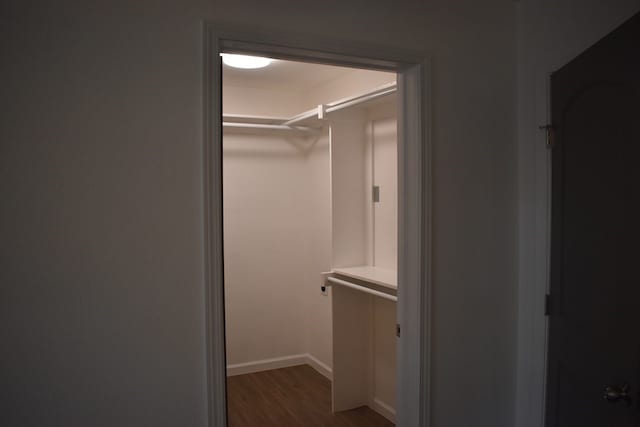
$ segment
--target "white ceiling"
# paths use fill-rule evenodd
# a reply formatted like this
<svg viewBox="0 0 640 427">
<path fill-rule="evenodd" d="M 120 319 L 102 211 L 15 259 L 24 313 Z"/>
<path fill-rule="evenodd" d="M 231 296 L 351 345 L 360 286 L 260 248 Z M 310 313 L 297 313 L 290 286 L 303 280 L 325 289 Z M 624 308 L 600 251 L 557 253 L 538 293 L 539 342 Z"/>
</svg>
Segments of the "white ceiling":
<svg viewBox="0 0 640 427">
<path fill-rule="evenodd" d="M 354 72 L 354 69 L 350 68 L 308 63 L 279 60 L 274 60 L 269 66 L 259 69 L 240 69 L 223 65 L 223 81 L 224 85 L 243 86 L 256 88 L 299 90 L 307 90 Z"/>
</svg>

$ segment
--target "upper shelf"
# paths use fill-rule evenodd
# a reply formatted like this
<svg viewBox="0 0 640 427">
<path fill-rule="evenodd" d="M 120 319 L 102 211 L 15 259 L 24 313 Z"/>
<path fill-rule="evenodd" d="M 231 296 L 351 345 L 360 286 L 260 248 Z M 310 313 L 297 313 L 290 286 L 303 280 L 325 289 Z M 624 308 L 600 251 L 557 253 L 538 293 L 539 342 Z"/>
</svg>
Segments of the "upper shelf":
<svg viewBox="0 0 640 427">
<path fill-rule="evenodd" d="M 372 266 L 354 266 L 356 267 L 334 268 L 333 267 L 332 272 L 337 274 L 372 283 L 377 285 L 396 290 L 397 288 L 397 272 L 393 270 L 384 269 Z"/>
</svg>

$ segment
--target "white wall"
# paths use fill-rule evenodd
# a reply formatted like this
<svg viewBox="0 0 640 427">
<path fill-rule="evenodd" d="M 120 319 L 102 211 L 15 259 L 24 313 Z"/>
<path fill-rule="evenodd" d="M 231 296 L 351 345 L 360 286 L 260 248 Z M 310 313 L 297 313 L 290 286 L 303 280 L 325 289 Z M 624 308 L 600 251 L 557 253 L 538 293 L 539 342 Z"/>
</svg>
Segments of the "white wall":
<svg viewBox="0 0 640 427">
<path fill-rule="evenodd" d="M 60 3 L 2 2 L 1 22 L 3 91 L 0 136 L 0 225 L 0 343 L 1 389 L 0 426 L 204 426 L 206 417 L 204 361 L 202 172 L 200 60 L 201 35 L 195 5 L 170 12 L 168 7 L 114 2 L 100 6 L 79 1 Z"/>
<path fill-rule="evenodd" d="M 398 173 L 397 162 L 398 158 L 397 125 L 395 104 L 391 103 L 379 107 L 368 114 L 371 142 L 373 147 L 372 152 L 373 174 L 373 184 L 379 187 L 379 201 L 373 204 L 373 266 L 397 271 L 397 233 Z"/>
<path fill-rule="evenodd" d="M 294 136 L 285 132 L 241 131 L 227 128 L 224 133 L 224 225 L 227 364 L 231 366 L 303 354 L 308 354 L 331 369 L 331 313 L 330 300 L 319 292 L 320 273 L 331 269 L 331 216 L 328 126 L 324 132 L 309 136 Z M 300 113 L 310 106 L 333 101 L 374 88 L 394 78 L 393 74 L 359 70 L 354 70 L 346 75 L 306 91 L 295 86 L 285 89 L 255 88 L 251 77 L 247 76 L 244 86 L 237 81 L 231 86 L 223 82 L 223 113 L 275 116 L 290 116 Z M 343 193 L 349 203 L 355 203 L 361 212 L 365 209 L 365 185 L 360 185 Z M 350 138 L 337 137 L 338 148 L 349 146 Z M 345 164 L 347 170 L 352 172 L 354 160 L 338 156 Z M 395 155 L 386 160 L 391 163 L 389 173 L 395 176 Z M 395 230 L 396 217 L 386 219 L 391 230 Z M 361 151 L 356 161 L 363 166 L 366 160 Z M 365 122 L 361 120 L 356 127 L 364 134 Z M 362 214 L 351 219 L 362 225 Z M 357 140 L 357 146 L 364 147 L 364 136 Z M 389 145 L 389 135 L 379 143 Z M 395 204 L 391 199 L 387 201 L 395 211 Z M 356 116 L 362 120 L 365 114 L 361 111 Z M 391 340 L 391 351 L 395 351 L 395 343 Z M 353 76 L 359 76 L 357 85 Z"/>
<path fill-rule="evenodd" d="M 328 163 L 328 130 L 313 136 L 278 132 L 237 130 L 226 128 L 223 135 L 223 181 L 226 345 L 228 366 L 250 363 L 255 364 L 265 360 L 306 354 L 310 344 L 320 355 L 315 358 L 330 366 L 329 349 L 320 344 L 330 344 L 330 329 L 327 323 L 316 326 L 309 318 L 312 313 L 321 322 L 328 317 L 329 308 L 319 290 L 319 273 L 329 268 L 329 234 L 320 234 L 330 226 L 329 212 L 319 206 L 329 205 L 329 185 L 328 170 L 324 182 L 316 176 L 322 160 Z M 246 76 L 246 85 L 226 85 L 223 71 L 223 114 L 289 117 L 304 111 L 308 102 L 305 93 L 290 89 L 257 88 L 251 75 Z M 318 336 L 318 344 L 308 338 L 310 331 Z"/>
<path fill-rule="evenodd" d="M 547 273 L 548 224 L 547 220 L 548 204 L 547 200 L 549 153 L 545 146 L 545 134 L 537 129 L 548 121 L 547 85 L 549 74 L 561 67 L 615 28 L 640 9 L 640 0 L 599 1 L 557 0 L 528 0 L 518 3 L 518 140 L 520 233 L 519 258 L 520 263 L 519 284 L 518 374 L 517 427 L 541 427 L 543 412 L 545 338 L 544 295 L 546 291 Z"/>
<path fill-rule="evenodd" d="M 309 193 L 317 195 L 308 184 L 307 154 L 313 146 L 306 137 L 297 138 L 265 132 L 257 134 L 236 134 L 226 131 L 224 135 L 223 170 L 224 242 L 227 363 L 232 365 L 307 353 L 306 349 L 305 308 L 307 304 L 305 288 L 309 286 L 309 241 L 318 227 L 311 226 L 307 218 Z M 317 220 L 320 227 L 330 220 L 328 216 Z M 328 254 L 324 254 L 325 264 L 328 264 Z M 322 298 L 316 285 L 317 298 Z M 312 284 L 320 283 L 317 278 Z"/>
<path fill-rule="evenodd" d="M 320 272 L 328 271 L 331 266 L 331 224 L 330 173 L 329 140 L 328 134 L 323 134 L 314 144 L 313 149 L 307 157 L 306 170 L 309 178 L 308 185 L 313 190 L 306 193 L 308 197 L 308 209 L 305 214 L 310 233 L 307 247 L 308 261 L 307 271 L 308 275 L 305 284 L 306 299 L 304 308 L 306 329 L 305 340 L 306 352 L 311 356 L 330 368 L 332 364 L 332 344 L 331 311 L 330 299 L 319 292 L 320 280 Z"/>
<path fill-rule="evenodd" d="M 220 22 L 427 51 L 433 54 L 433 101 L 434 277 L 432 418 L 434 427 L 512 426 L 514 413 L 516 288 L 515 46 L 514 4 L 507 0 L 364 2 L 359 0 L 312 2 L 229 0 L 58 2 L 43 0 L 36 3 L 11 1 L 2 4 L 3 81 L 0 171 L 2 253 L 0 319 L 2 365 L 11 367 L 2 385 L 1 425 L 204 426 L 206 418 L 203 302 L 202 89 L 202 19 Z"/>
<path fill-rule="evenodd" d="M 332 236 L 331 266 L 335 268 L 366 265 L 367 255 L 367 232 L 365 219 L 368 208 L 366 201 L 368 193 L 366 188 L 371 185 L 366 176 L 366 169 L 367 160 L 365 156 L 366 138 L 366 124 L 363 111 L 354 110 L 348 111 L 344 110 L 334 114 L 331 118 L 331 180 Z"/>
<path fill-rule="evenodd" d="M 290 117 L 310 109 L 306 94 L 293 91 L 281 90 L 277 90 L 225 84 L 223 87 L 223 110 L 225 114 L 239 114 L 278 117 Z"/>
</svg>

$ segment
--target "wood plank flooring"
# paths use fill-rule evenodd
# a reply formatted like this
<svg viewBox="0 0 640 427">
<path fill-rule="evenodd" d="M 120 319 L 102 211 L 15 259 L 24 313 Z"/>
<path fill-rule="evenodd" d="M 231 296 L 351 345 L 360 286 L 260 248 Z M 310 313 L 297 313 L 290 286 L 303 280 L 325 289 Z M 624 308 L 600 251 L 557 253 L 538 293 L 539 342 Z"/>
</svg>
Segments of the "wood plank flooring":
<svg viewBox="0 0 640 427">
<path fill-rule="evenodd" d="M 349 427 L 369 426 L 374 427 L 395 425 L 367 407 L 331 414 L 331 382 L 308 365 L 292 367 L 229 377 L 227 381 L 228 415 L 230 427 L 293 427 L 297 426 L 322 427 L 330 426 Z"/>
</svg>

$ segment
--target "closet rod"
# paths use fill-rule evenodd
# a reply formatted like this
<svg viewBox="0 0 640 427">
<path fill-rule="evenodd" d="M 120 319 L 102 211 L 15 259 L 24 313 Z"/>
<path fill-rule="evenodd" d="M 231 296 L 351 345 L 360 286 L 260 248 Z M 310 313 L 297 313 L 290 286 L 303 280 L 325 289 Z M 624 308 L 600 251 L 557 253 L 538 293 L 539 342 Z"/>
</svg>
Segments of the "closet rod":
<svg viewBox="0 0 640 427">
<path fill-rule="evenodd" d="M 336 284 L 351 288 L 359 291 L 377 296 L 386 299 L 397 302 L 397 297 L 383 292 L 378 291 L 359 285 L 346 281 L 332 277 L 327 277 L 326 281 Z M 329 287 L 329 284 L 324 285 Z"/>
<path fill-rule="evenodd" d="M 397 82 L 392 82 L 366 93 L 327 104 L 326 105 L 324 111 L 325 113 L 329 113 L 377 99 L 393 93 L 397 91 Z M 302 113 L 293 117 L 287 121 L 282 124 L 284 125 L 292 125 L 319 115 L 319 107 Z"/>
<path fill-rule="evenodd" d="M 283 125 L 293 125 L 295 124 L 311 118 L 319 116 L 318 115 L 318 108 L 311 110 L 299 114 L 284 122 Z"/>
<path fill-rule="evenodd" d="M 223 114 L 222 118 L 224 122 L 243 123 L 268 124 L 281 124 L 290 119 L 285 117 L 268 116 L 252 115 L 228 114 Z"/>
<path fill-rule="evenodd" d="M 325 111 L 326 113 L 330 113 L 336 111 L 356 105 L 371 101 L 388 95 L 397 91 L 397 83 L 394 82 L 380 87 L 368 93 L 327 104 Z"/>
<path fill-rule="evenodd" d="M 397 88 L 397 82 L 391 82 L 366 93 L 354 96 L 337 101 L 322 105 L 289 118 L 227 114 L 223 115 L 223 126 L 240 128 L 240 127 L 260 129 L 312 131 L 316 129 L 307 127 L 291 128 L 291 126 L 312 118 L 321 118 L 321 114 L 334 112 L 346 108 L 374 100 L 396 92 Z"/>
<path fill-rule="evenodd" d="M 295 127 L 284 125 L 269 124 L 249 123 L 243 123 L 223 122 L 223 127 L 236 128 L 260 129 L 277 130 L 291 131 L 306 132 L 317 131 L 318 129 L 307 127 Z"/>
</svg>

